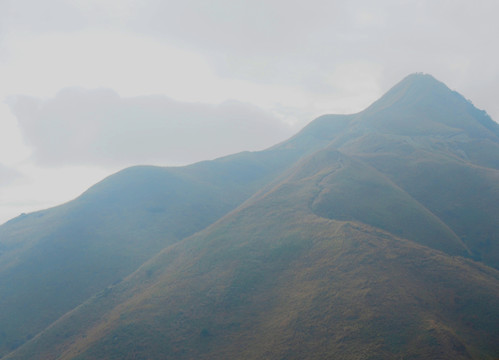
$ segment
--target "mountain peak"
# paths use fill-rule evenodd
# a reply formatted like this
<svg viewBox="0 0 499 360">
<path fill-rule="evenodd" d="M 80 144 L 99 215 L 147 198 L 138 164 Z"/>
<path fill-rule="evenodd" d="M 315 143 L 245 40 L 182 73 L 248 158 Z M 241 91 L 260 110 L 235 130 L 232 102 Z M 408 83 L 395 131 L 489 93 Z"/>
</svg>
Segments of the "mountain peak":
<svg viewBox="0 0 499 360">
<path fill-rule="evenodd" d="M 394 91 L 398 92 L 402 91 L 409 95 L 413 97 L 433 95 L 445 96 L 454 95 L 459 95 L 457 92 L 453 91 L 447 87 L 444 83 L 438 80 L 430 74 L 422 73 L 414 73 L 407 76 L 394 86 L 389 92 Z M 461 99 L 465 100 L 464 98 Z"/>
<path fill-rule="evenodd" d="M 407 76 L 394 86 L 384 95 L 377 101 L 371 105 L 368 109 L 378 110 L 400 104 L 401 105 L 415 105 L 431 98 L 439 98 L 460 95 L 451 90 L 443 83 L 434 78 L 432 75 L 423 73 L 414 73 Z M 460 97 L 465 101 L 465 98 Z"/>
<path fill-rule="evenodd" d="M 364 117 L 369 118 L 369 123 L 381 125 L 386 130 L 402 131 L 404 133 L 426 133 L 446 131 L 465 131 L 470 137 L 483 137 L 499 141 L 499 126 L 483 111 L 476 108 L 472 103 L 457 92 L 450 89 L 444 84 L 429 74 L 421 73 L 414 73 L 407 76 L 393 87 L 384 95 L 363 112 Z"/>
<path fill-rule="evenodd" d="M 399 82 L 399 84 L 406 83 L 423 82 L 427 82 L 425 83 L 430 84 L 432 83 L 435 85 L 440 84 L 444 84 L 438 80 L 430 74 L 421 72 L 416 72 L 406 76 L 406 77 Z"/>
</svg>

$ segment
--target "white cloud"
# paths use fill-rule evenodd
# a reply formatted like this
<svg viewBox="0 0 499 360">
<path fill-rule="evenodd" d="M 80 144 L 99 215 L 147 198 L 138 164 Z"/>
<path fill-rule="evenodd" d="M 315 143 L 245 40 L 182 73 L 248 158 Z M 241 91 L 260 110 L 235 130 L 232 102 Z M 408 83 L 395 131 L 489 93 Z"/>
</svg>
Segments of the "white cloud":
<svg viewBox="0 0 499 360">
<path fill-rule="evenodd" d="M 377 82 L 368 98 L 372 101 L 384 91 L 409 73 L 420 71 L 429 73 L 463 93 L 495 118 L 499 118 L 499 107 L 490 94 L 499 92 L 499 84 L 489 79 L 498 77 L 498 52 L 492 44 L 499 27 L 494 15 L 499 8 L 499 4 L 491 0 L 481 0 L 471 3 L 461 0 L 450 3 L 445 1 L 386 0 L 374 3 L 366 0 L 348 1 L 334 1 L 314 0 L 310 2 L 198 0 L 184 1 L 135 0 L 75 1 L 51 0 L 28 7 L 32 0 L 9 1 L 11 11 L 20 15 L 7 21 L 8 29 L 19 28 L 25 31 L 9 33 L 6 49 L 12 59 L 0 74 L 13 93 L 33 94 L 44 97 L 68 86 L 110 87 L 127 96 L 161 93 L 182 101 L 221 102 L 228 98 L 251 102 L 268 110 L 281 106 L 313 109 L 303 121 L 311 121 L 311 114 L 337 111 L 346 108 L 358 111 L 366 106 L 365 81 L 358 76 L 350 81 L 348 96 L 343 91 L 346 87 L 333 81 L 346 66 Z M 46 27 L 45 13 L 51 11 L 51 27 Z M 350 106 L 336 106 L 347 97 Z M 68 19 L 78 25 L 73 28 L 67 26 Z M 328 100 L 332 105 L 322 106 Z"/>
<path fill-rule="evenodd" d="M 190 89 L 194 97 L 199 93 L 196 84 L 206 91 L 201 85 L 214 82 L 210 70 L 199 56 L 155 41 L 135 36 L 130 36 L 114 32 L 89 31 L 69 34 L 27 34 L 11 35 L 4 45 L 10 55 L 0 67 L 3 81 L 0 85 L 3 94 L 22 93 L 37 94 L 41 96 L 53 94 L 61 88 L 69 86 L 108 87 L 112 85 L 122 91 L 135 94 L 141 94 L 153 92 L 168 92 L 179 93 L 179 97 L 186 97 Z"/>
<path fill-rule="evenodd" d="M 301 125 L 309 121 L 315 116 L 338 109 L 329 94 L 311 93 L 297 86 L 288 84 L 261 84 L 250 79 L 222 78 L 216 75 L 203 56 L 190 50 L 180 49 L 156 40 L 123 33 L 104 31 L 86 31 L 67 34 L 31 34 L 11 35 L 5 44 L 9 54 L 8 59 L 0 64 L 0 75 L 3 81 L 0 85 L 0 95 L 7 95 L 19 93 L 43 97 L 54 95 L 62 88 L 69 86 L 81 86 L 89 88 L 104 87 L 113 88 L 125 96 L 135 96 L 152 93 L 165 94 L 181 101 L 219 103 L 231 98 L 244 102 L 249 102 L 273 112 L 279 106 L 295 107 L 300 112 L 305 108 L 312 109 L 300 118 Z M 322 106 L 327 99 L 331 99 L 327 107 Z"/>
<path fill-rule="evenodd" d="M 28 157 L 30 153 L 29 149 L 25 144 L 16 119 L 10 111 L 6 103 L 0 103 L 0 162 L 10 167 L 14 167 Z"/>
<path fill-rule="evenodd" d="M 16 208 L 13 212 L 12 205 L 10 202 L 10 197 L 14 194 L 11 190 L 12 188 L 26 180 L 26 177 L 20 172 L 16 169 L 11 167 L 6 166 L 0 163 L 0 225 L 6 220 L 14 214 L 18 212 Z"/>
<path fill-rule="evenodd" d="M 8 102 L 28 143 L 33 149 L 33 157 L 37 164 L 46 165 L 131 165 L 139 163 L 154 163 L 158 164 L 186 163 L 213 158 L 240 151 L 263 149 L 291 135 L 292 129 L 271 114 L 250 104 L 233 101 L 228 101 L 218 105 L 178 102 L 163 96 L 150 96 L 123 98 L 110 89 L 96 89 L 66 88 L 53 98 L 46 100 L 21 95 L 10 97 Z"/>
<path fill-rule="evenodd" d="M 331 81 L 345 65 L 361 64 L 359 70 L 370 78 L 377 78 L 377 89 L 385 90 L 410 73 L 421 71 L 430 73 L 453 88 L 461 91 L 479 106 L 486 109 L 495 119 L 499 120 L 499 107 L 490 94 L 499 93 L 499 83 L 488 80 L 497 77 L 499 51 L 493 45 L 499 32 L 499 23 L 496 19 L 499 3 L 492 0 L 465 1 L 389 0 L 374 2 L 366 0 L 346 1 L 330 1 L 314 0 L 307 2 L 271 1 L 211 1 L 165 2 L 157 0 L 145 0 L 130 17 L 126 26 L 129 30 L 141 33 L 201 53 L 213 67 L 219 76 L 273 86 L 300 88 L 305 97 L 330 98 L 331 102 L 346 97 L 342 87 Z M 365 90 L 365 81 L 358 82 L 358 77 L 351 80 L 351 88 L 360 95 Z M 356 110 L 361 110 L 365 104 L 359 95 Z M 325 111 L 336 110 L 331 107 Z M 371 69 L 367 74 L 366 67 Z"/>
<path fill-rule="evenodd" d="M 45 168 L 32 165 L 33 164 L 25 163 L 18 166 L 16 170 L 12 169 L 8 171 L 14 171 L 15 178 L 11 178 L 12 181 L 0 185 L 0 224 L 19 214 L 40 210 L 66 202 L 78 196 L 85 190 L 109 174 L 109 169 L 101 169 L 94 167 L 84 167 L 72 166 L 61 168 Z M 114 171 L 120 170 L 115 168 Z"/>
<path fill-rule="evenodd" d="M 3 14 L 3 19 L 2 19 L 9 31 L 23 32 L 28 31 L 38 32 L 51 31 L 72 31 L 83 28 L 87 25 L 86 20 L 82 13 L 69 1 L 61 0 L 38 1 L 26 0 L 3 0 L 1 7 Z"/>
<path fill-rule="evenodd" d="M 22 176 L 16 169 L 8 167 L 2 164 L 0 164 L 0 186 L 4 186 L 10 184 L 16 180 L 17 180 L 23 177 Z"/>
</svg>

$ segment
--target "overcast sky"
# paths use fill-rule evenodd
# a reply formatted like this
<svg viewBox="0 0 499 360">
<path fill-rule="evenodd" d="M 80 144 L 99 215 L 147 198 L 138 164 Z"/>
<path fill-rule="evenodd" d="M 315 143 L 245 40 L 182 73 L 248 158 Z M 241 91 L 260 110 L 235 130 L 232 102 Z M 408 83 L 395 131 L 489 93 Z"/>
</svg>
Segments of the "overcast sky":
<svg viewBox="0 0 499 360">
<path fill-rule="evenodd" d="M 210 0 L 0 0 L 0 183 L 0 223 L 21 213 L 48 207 L 70 200 L 104 177 L 124 167 L 136 164 L 180 165 L 246 150 L 259 150 L 285 139 L 319 115 L 326 113 L 354 113 L 362 110 L 405 76 L 416 71 L 430 73 L 486 111 L 497 121 L 499 117 L 499 49 L 496 42 L 499 37 L 499 3 L 495 0 L 380 0 L 376 1 Z"/>
</svg>

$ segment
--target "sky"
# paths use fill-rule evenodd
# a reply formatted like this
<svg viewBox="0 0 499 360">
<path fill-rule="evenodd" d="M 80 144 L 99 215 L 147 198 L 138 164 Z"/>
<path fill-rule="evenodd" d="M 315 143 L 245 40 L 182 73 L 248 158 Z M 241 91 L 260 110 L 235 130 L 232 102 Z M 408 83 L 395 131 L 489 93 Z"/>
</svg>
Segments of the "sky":
<svg viewBox="0 0 499 360">
<path fill-rule="evenodd" d="M 20 214 L 57 205 L 75 198 L 89 187 L 109 175 L 126 167 L 141 164 L 179 166 L 243 151 L 261 150 L 287 138 L 318 116 L 327 113 L 354 113 L 364 109 L 405 76 L 415 72 L 429 73 L 466 97 L 495 120 L 499 120 L 499 49 L 496 45 L 499 34 L 499 2 L 492 0 L 377 0 L 306 1 L 280 0 L 0 0 L 0 224 Z"/>
</svg>

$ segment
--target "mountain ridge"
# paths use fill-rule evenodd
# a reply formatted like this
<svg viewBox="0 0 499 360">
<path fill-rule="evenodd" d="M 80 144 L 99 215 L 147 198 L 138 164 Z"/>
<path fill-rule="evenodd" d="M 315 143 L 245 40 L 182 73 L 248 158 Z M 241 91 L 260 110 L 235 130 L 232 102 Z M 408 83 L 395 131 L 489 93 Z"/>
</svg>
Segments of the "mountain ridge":
<svg viewBox="0 0 499 360">
<path fill-rule="evenodd" d="M 276 271 L 287 271 L 288 265 L 288 261 L 294 262 L 299 253 L 308 253 L 309 246 L 313 246 L 313 244 L 322 244 L 320 250 L 316 250 L 315 254 L 324 254 L 324 250 L 322 246 L 328 246 L 329 240 L 325 243 L 321 242 L 317 242 L 317 238 L 310 238 L 310 232 L 303 229 L 309 229 L 311 225 L 308 221 L 312 221 L 316 236 L 325 237 L 326 240 L 331 236 L 336 237 L 334 250 L 331 254 L 331 259 L 342 260 L 341 265 L 343 267 L 350 263 L 349 258 L 342 259 L 341 253 L 337 253 L 337 250 L 346 247 L 350 256 L 356 257 L 358 253 L 355 246 L 351 248 L 355 243 L 358 246 L 365 246 L 365 242 L 377 244 L 378 240 L 371 238 L 372 229 L 361 224 L 346 222 L 341 222 L 314 217 L 310 218 L 310 215 L 303 214 L 303 209 L 300 204 L 303 200 L 289 202 L 287 193 L 297 193 L 294 189 L 298 184 L 293 185 L 294 187 L 286 190 L 290 186 L 284 183 L 265 196 L 260 197 L 241 207 L 231 216 L 229 215 L 218 222 L 218 226 L 212 226 L 205 231 L 196 235 L 191 239 L 187 239 L 165 250 L 157 257 L 146 264 L 133 275 L 130 280 L 133 284 L 133 277 L 138 277 L 137 284 L 151 284 L 149 289 L 157 294 L 153 296 L 147 291 L 137 291 L 135 297 L 124 296 L 125 303 L 115 308 L 116 314 L 109 319 L 113 325 L 110 328 L 106 320 L 96 328 L 97 334 L 94 339 L 101 350 L 96 350 L 98 353 L 85 353 L 92 347 L 89 347 L 86 339 L 94 333 L 91 326 L 87 335 L 80 340 L 84 343 L 80 346 L 78 340 L 75 346 L 71 346 L 65 352 L 68 356 L 64 355 L 60 358 L 71 358 L 79 352 L 84 353 L 81 358 L 88 359 L 100 358 L 103 350 L 107 354 L 108 358 L 126 358 L 127 353 L 137 351 L 136 342 L 137 337 L 144 340 L 138 340 L 139 345 L 142 341 L 146 341 L 144 349 L 146 352 L 152 345 L 145 339 L 139 335 L 144 331 L 148 334 L 153 337 L 152 328 L 149 328 L 152 324 L 146 326 L 139 324 L 143 323 L 144 311 L 148 312 L 151 306 L 161 308 L 167 304 L 178 304 L 175 306 L 184 306 L 180 304 L 190 303 L 188 299 L 193 297 L 201 299 L 214 299 L 217 303 L 221 300 L 223 305 L 221 309 L 225 309 L 227 305 L 230 309 L 235 306 L 243 311 L 240 304 L 240 300 L 247 304 L 246 300 L 242 300 L 247 298 L 246 292 L 251 291 L 251 286 L 263 286 L 261 281 L 268 282 L 263 279 L 261 274 L 262 270 L 258 270 L 255 274 L 248 277 L 247 270 L 252 269 L 251 262 L 256 261 L 263 266 L 272 268 L 276 267 Z M 199 320 L 201 322 L 196 326 L 198 333 L 185 329 L 185 325 L 174 325 L 175 331 L 189 331 L 185 334 L 185 338 L 188 343 L 185 354 L 181 351 L 183 342 L 181 334 L 178 345 L 174 346 L 179 350 L 167 347 L 161 350 L 166 356 L 170 355 L 176 358 L 188 358 L 202 356 L 199 352 L 192 350 L 199 347 L 203 348 L 205 341 L 211 342 L 221 330 L 223 334 L 223 326 L 220 330 L 217 325 L 206 320 L 198 319 L 196 314 L 199 307 L 208 306 L 212 309 L 210 305 L 202 305 L 206 300 L 202 300 L 200 304 L 192 304 L 183 310 L 181 310 L 185 322 L 189 317 L 194 316 L 193 320 L 197 325 Z M 400 239 L 396 240 L 392 238 L 390 233 L 378 233 L 379 239 L 390 239 L 392 245 L 382 247 L 383 251 L 379 254 L 390 260 L 394 255 L 394 259 L 405 259 L 411 264 L 413 257 L 410 255 L 414 245 L 406 240 Z M 462 343 L 463 339 L 441 329 L 441 325 L 438 325 L 442 320 L 430 320 L 430 325 L 429 332 L 436 331 L 443 331 L 443 335 L 434 335 L 440 339 L 440 336 L 444 338 L 451 336 L 450 345 L 443 347 L 449 352 L 455 344 L 459 349 L 450 351 L 448 356 L 443 358 L 468 358 L 468 351 Z M 241 355 L 237 356 L 235 350 L 220 353 L 216 351 L 207 358 L 233 357 L 234 358 L 261 358 L 265 354 L 258 351 L 258 347 L 255 347 L 256 353 L 246 348 Z M 96 298 L 97 304 L 101 301 L 107 301 L 115 296 L 119 296 L 120 292 L 130 287 L 126 283 L 116 285 L 116 288 L 110 288 L 109 293 Z M 261 204 L 262 200 L 265 203 L 270 204 L 272 208 L 278 204 L 284 201 L 283 205 L 286 210 L 278 213 L 270 214 L 260 208 L 255 208 L 255 204 Z M 201 277 L 200 289 L 195 285 L 189 285 L 190 281 L 182 285 L 174 285 L 178 280 L 178 273 L 187 272 L 182 282 L 184 282 L 192 276 Z M 364 240 L 355 240 L 352 245 L 350 242 L 357 237 L 349 234 L 346 238 L 338 234 L 350 228 L 360 230 L 364 234 Z M 261 217 L 264 213 L 267 217 L 272 216 L 273 221 L 265 222 L 267 228 L 262 229 L 260 225 L 262 222 L 249 221 L 248 218 L 255 216 Z M 409 247 L 402 256 L 393 250 L 388 250 L 401 241 Z M 241 239 L 235 242 L 228 241 L 231 237 L 230 233 L 249 234 L 243 237 L 248 237 L 252 239 L 251 241 Z M 168 295 L 170 291 L 162 294 L 156 293 L 162 289 L 170 289 L 170 285 L 166 285 L 173 282 L 171 286 L 178 287 L 184 290 L 180 293 L 173 291 L 173 295 Z M 263 303 L 276 304 L 281 304 L 280 300 L 268 298 L 263 295 L 266 300 L 258 300 L 260 307 Z M 173 336 L 173 334 L 169 335 L 163 333 L 158 327 L 153 331 L 160 333 L 158 340 L 165 341 Z M 117 336 L 118 338 L 125 337 L 125 343 L 120 342 L 119 349 L 112 345 L 112 339 Z M 450 267 L 454 260 L 440 252 L 436 252 L 432 256 L 444 257 Z M 484 270 L 488 272 L 492 271 L 494 278 L 498 279 L 498 272 L 491 269 L 484 268 L 475 275 L 478 276 Z M 238 268 L 242 266 L 234 275 L 222 275 L 235 266 Z M 242 231 L 236 229 L 235 231 L 231 231 L 234 222 L 238 223 L 246 230 Z M 271 256 L 272 262 L 266 262 L 262 263 L 258 258 L 261 256 Z M 362 257 L 367 264 L 373 263 L 369 252 Z M 288 356 L 292 358 L 302 358 L 303 350 L 298 350 L 294 357 L 289 352 Z M 46 336 L 56 336 L 68 330 L 57 329 L 55 332 Z M 219 264 L 214 268 L 211 264 L 217 264 L 219 258 L 225 259 L 227 265 Z M 288 228 L 288 222 L 281 219 L 292 218 L 291 227 L 295 230 L 291 231 Z M 268 240 L 273 238 L 279 233 L 281 239 L 278 243 L 274 245 L 274 240 Z M 425 252 L 433 252 L 426 247 L 416 245 L 417 248 Z M 227 285 L 223 285 L 225 279 L 231 279 L 232 285 L 226 288 Z M 206 258 L 206 249 L 220 249 L 217 251 L 209 251 L 210 255 Z M 230 320 L 217 320 L 225 323 L 228 327 L 230 324 Z M 488 319 L 489 323 L 488 327 L 493 326 L 493 319 Z M 302 209 L 297 213 L 294 211 L 293 206 Z M 424 353 L 422 354 L 435 356 L 439 353 Z M 166 325 L 170 322 L 165 320 L 160 323 Z M 135 311 L 134 309 L 140 310 L 138 314 L 132 315 Z M 272 276 L 264 276 L 272 282 Z M 74 338 L 69 337 L 68 342 L 73 342 Z M 208 244 L 204 241 L 207 237 L 210 239 Z M 76 331 L 76 337 L 81 337 L 80 333 Z M 310 358 L 321 358 L 320 354 Z M 90 308 L 100 305 L 89 304 Z M 348 323 L 348 311 L 347 318 L 341 318 Z M 307 198 L 303 193 L 302 196 L 305 202 Z M 302 234 L 297 240 L 296 236 L 301 232 Z M 277 357 L 271 352 L 270 354 L 272 358 Z M 171 296 L 175 296 L 177 300 L 170 299 Z M 387 354 L 384 349 L 382 354 L 389 355 L 389 351 Z M 472 266 L 472 263 L 468 261 L 467 266 Z M 263 250 L 261 247 L 265 243 L 267 244 Z M 127 319 L 123 325 L 121 319 Z M 245 224 L 252 226 L 249 230 Z M 376 353 L 375 349 L 367 351 Z M 212 284 L 212 282 L 223 284 L 218 285 Z M 238 265 L 238 261 L 242 261 L 242 265 Z M 217 275 L 212 275 L 213 271 L 216 271 Z M 269 205 L 263 205 L 264 210 Z M 294 267 L 289 269 L 294 273 Z M 201 334 L 207 334 L 207 339 Z M 28 358 L 28 356 L 23 357 L 21 352 L 21 358 Z M 180 256 L 184 252 L 187 256 Z M 460 296 L 464 296 L 464 293 L 460 292 Z M 158 303 L 158 299 L 165 299 Z M 430 270 L 433 277 L 436 275 Z M 404 339 L 410 334 L 401 337 Z M 226 244 L 222 247 L 218 246 L 221 244 Z M 130 310 L 132 314 L 126 315 Z M 63 328 L 68 327 L 62 323 Z M 392 356 L 387 356 L 384 358 L 392 358 Z M 463 273 L 469 273 L 469 269 Z M 486 296 L 490 300 L 490 294 Z M 384 279 L 390 279 L 385 276 L 384 274 Z M 373 278 L 375 282 L 380 281 Z M 237 293 L 243 291 L 242 295 Z M 263 291 L 260 293 L 264 294 L 267 292 Z M 333 226 L 334 231 L 329 227 Z M 408 325 L 405 321 L 402 324 Z M 232 291 L 237 291 L 233 295 Z M 225 312 L 227 310 L 217 310 Z M 160 324 L 155 324 L 155 328 Z M 278 350 L 277 354 L 282 354 Z M 286 288 L 295 288 L 286 286 Z M 178 334 L 172 338 L 178 337 Z M 398 345 L 389 345 L 396 347 Z M 154 358 L 154 355 L 148 355 Z M 343 358 L 352 358 L 346 356 Z M 280 230 L 285 228 L 286 231 Z M 267 345 L 265 348 L 270 349 Z M 295 244 L 290 248 L 291 244 Z M 403 269 L 399 268 L 399 272 Z M 497 283 L 493 286 L 497 287 Z M 246 284 L 242 288 L 242 284 Z M 217 305 L 216 309 L 221 305 Z M 484 327 L 483 323 L 480 327 Z M 343 351 L 342 354 L 347 355 Z M 284 189 L 287 192 L 283 193 Z M 341 227 L 337 228 L 338 224 Z M 394 244 L 393 240 L 397 241 Z M 220 251 L 224 252 L 221 255 Z M 258 253 L 254 254 L 255 250 Z M 316 261 L 311 262 L 316 264 Z M 168 267 L 164 268 L 165 264 Z M 220 270 L 223 273 L 219 274 Z M 192 339 L 193 343 L 189 340 Z M 283 267 L 279 264 L 283 264 Z M 248 285 L 250 286 L 248 291 Z"/>
<path fill-rule="evenodd" d="M 448 127 L 463 130 L 471 137 L 482 137 L 489 138 L 496 142 L 499 142 L 499 125 L 491 119 L 485 111 L 477 109 L 471 102 L 455 91 L 451 90 L 443 83 L 428 74 L 416 73 L 409 75 L 389 90 L 387 93 L 361 113 L 370 114 L 374 112 L 390 116 L 390 114 L 384 114 L 384 110 L 388 108 L 393 109 L 404 107 L 407 111 L 411 111 L 420 117 L 419 122 L 425 118 L 424 114 L 429 112 L 439 115 L 443 112 L 448 116 L 434 116 L 437 122 Z M 413 117 L 412 119 L 417 125 L 418 119 Z M 452 130 L 443 128 L 442 131 L 447 130 Z M 452 111 L 450 116 L 447 115 Z"/>
<path fill-rule="evenodd" d="M 137 233 L 136 241 L 129 241 L 129 253 L 143 246 L 148 233 L 173 239 L 162 243 L 152 254 L 117 281 L 100 284 L 61 314 L 27 332 L 24 325 L 18 325 L 17 335 L 5 340 L 6 323 L 0 319 L 0 346 L 2 359 L 52 358 L 56 359 L 211 358 L 321 358 L 333 356 L 348 359 L 396 358 L 493 359 L 499 356 L 499 226 L 493 215 L 499 212 L 499 153 L 494 126 L 487 127 L 487 115 L 429 75 L 411 74 L 366 110 L 353 115 L 327 115 L 317 118 L 295 136 L 264 151 L 238 154 L 181 168 L 130 168 L 94 186 L 77 201 L 96 204 L 99 223 L 74 217 L 74 229 L 107 229 L 101 239 L 112 250 L 125 245 L 119 234 Z M 48 240 L 26 239 L 27 252 L 32 241 L 45 249 L 56 224 L 44 225 L 42 217 L 32 214 L 0 227 L 0 245 L 16 242 L 12 228 L 21 236 L 31 220 Z M 43 213 L 51 219 L 68 207 L 82 206 L 77 202 Z M 55 245 L 73 244 L 69 233 Z M 77 241 L 83 244 L 92 244 L 89 233 Z M 3 271 L 0 257 L 0 281 L 11 273 Z M 43 315 L 44 307 L 35 302 L 31 304 Z M 63 215 L 59 224 L 69 227 Z M 3 302 L 0 309 L 9 309 Z"/>
</svg>

